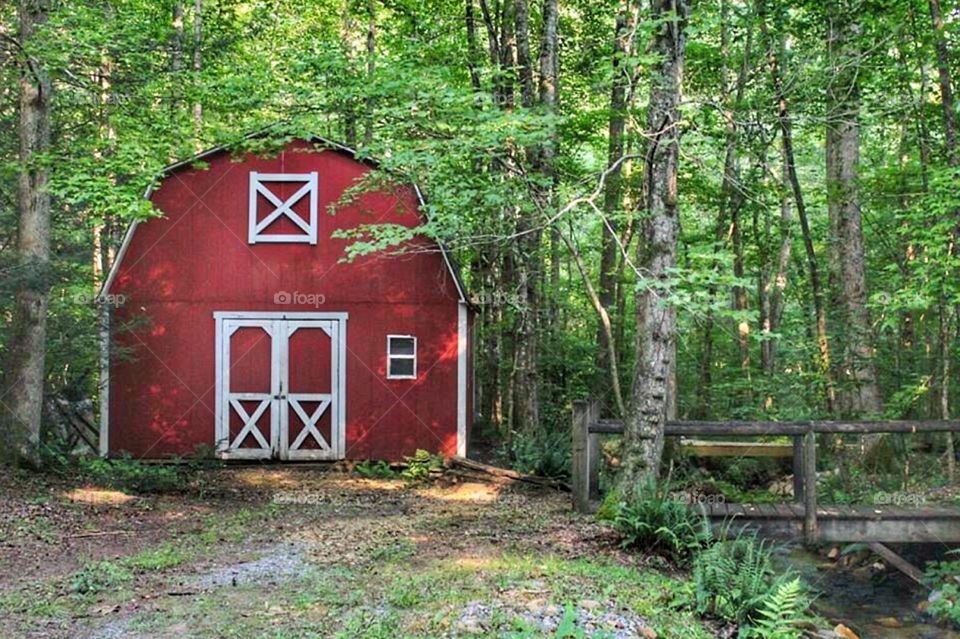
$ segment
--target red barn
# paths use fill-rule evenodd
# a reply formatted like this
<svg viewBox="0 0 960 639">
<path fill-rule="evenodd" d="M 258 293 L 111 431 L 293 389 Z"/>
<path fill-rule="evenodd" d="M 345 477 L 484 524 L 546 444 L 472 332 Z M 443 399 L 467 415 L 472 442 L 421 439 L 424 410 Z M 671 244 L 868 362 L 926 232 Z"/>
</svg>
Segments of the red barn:
<svg viewBox="0 0 960 639">
<path fill-rule="evenodd" d="M 423 201 L 416 187 L 403 185 L 341 197 L 374 167 L 343 146 L 317 138 L 290 143 L 277 156 L 236 158 L 221 147 L 167 168 L 147 197 L 164 215 L 131 226 L 101 294 L 110 314 L 105 322 L 101 408 L 101 454 L 153 458 L 192 454 L 203 444 L 227 459 L 398 459 L 419 449 L 464 456 L 471 419 L 471 308 L 456 269 L 442 247 L 423 238 L 414 242 L 413 249 L 343 260 L 350 240 L 334 238 L 333 233 L 367 224 L 418 225 Z"/>
</svg>

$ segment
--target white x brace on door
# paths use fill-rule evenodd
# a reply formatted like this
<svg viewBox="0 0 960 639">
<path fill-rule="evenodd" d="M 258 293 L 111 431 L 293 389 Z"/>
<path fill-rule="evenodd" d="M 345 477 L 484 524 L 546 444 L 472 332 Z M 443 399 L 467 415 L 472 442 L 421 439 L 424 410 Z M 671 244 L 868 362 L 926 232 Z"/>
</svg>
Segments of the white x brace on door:
<svg viewBox="0 0 960 639">
<path fill-rule="evenodd" d="M 345 450 L 345 417 L 344 413 L 346 313 L 285 313 L 219 312 L 214 314 L 216 322 L 216 446 L 221 457 L 231 459 L 341 459 Z"/>
</svg>

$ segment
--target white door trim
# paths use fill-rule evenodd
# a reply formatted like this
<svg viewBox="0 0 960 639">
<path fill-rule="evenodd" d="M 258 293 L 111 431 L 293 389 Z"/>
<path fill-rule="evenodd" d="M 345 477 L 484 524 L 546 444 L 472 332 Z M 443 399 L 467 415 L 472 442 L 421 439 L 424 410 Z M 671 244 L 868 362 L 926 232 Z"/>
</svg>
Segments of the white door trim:
<svg viewBox="0 0 960 639">
<path fill-rule="evenodd" d="M 218 311 L 213 314 L 215 321 L 215 379 L 216 391 L 215 414 L 215 445 L 219 456 L 224 458 L 253 459 L 278 456 L 282 459 L 343 459 L 346 448 L 345 405 L 346 381 L 346 345 L 347 313 L 315 312 L 278 312 Z M 229 387 L 230 335 L 239 327 L 261 327 L 272 336 L 271 359 L 278 364 L 271 367 L 271 394 L 279 394 L 281 381 L 288 379 L 288 338 L 297 328 L 310 327 L 314 324 L 331 338 L 331 383 L 336 387 L 328 408 L 331 412 L 331 439 L 328 443 L 330 450 L 290 450 L 284 417 L 288 417 L 289 407 L 288 402 L 274 402 L 271 412 L 270 449 L 229 449 L 229 410 L 226 391 Z"/>
<path fill-rule="evenodd" d="M 467 457 L 467 435 L 466 431 L 467 413 L 467 372 L 468 336 L 468 311 L 466 303 L 460 302 L 458 306 L 457 381 L 457 455 L 461 457 Z"/>
</svg>

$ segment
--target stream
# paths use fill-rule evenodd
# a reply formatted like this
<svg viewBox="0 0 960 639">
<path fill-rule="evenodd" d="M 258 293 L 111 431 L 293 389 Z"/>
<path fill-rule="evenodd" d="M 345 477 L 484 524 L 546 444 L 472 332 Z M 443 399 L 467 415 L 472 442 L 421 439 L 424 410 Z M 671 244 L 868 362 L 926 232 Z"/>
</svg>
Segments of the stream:
<svg viewBox="0 0 960 639">
<path fill-rule="evenodd" d="M 816 611 L 831 622 L 831 628 L 840 622 L 857 633 L 861 639 L 960 639 L 960 633 L 931 624 L 929 620 L 917 607 L 928 595 L 926 590 L 891 567 L 879 572 L 869 566 L 846 568 L 823 556 L 798 548 L 790 551 L 784 559 L 789 566 L 799 573 L 818 595 L 815 605 Z"/>
</svg>

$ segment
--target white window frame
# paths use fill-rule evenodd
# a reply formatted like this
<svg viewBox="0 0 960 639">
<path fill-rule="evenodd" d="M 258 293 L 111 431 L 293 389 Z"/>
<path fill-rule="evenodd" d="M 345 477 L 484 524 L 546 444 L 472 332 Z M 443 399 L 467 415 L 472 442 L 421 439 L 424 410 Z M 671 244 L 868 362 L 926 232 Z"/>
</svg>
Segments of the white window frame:
<svg viewBox="0 0 960 639">
<path fill-rule="evenodd" d="M 251 170 L 249 177 L 249 205 L 248 244 L 267 243 L 308 243 L 316 246 L 318 238 L 318 173 L 259 173 Z M 264 233 L 280 216 L 285 216 L 304 231 L 302 234 L 268 234 Z M 302 182 L 303 186 L 286 200 L 282 200 L 271 191 L 267 184 L 279 182 Z M 274 205 L 274 210 L 262 220 L 258 220 L 257 204 L 260 193 Z M 293 206 L 305 196 L 309 196 L 309 221 L 305 221 L 293 211 Z"/>
<path fill-rule="evenodd" d="M 416 336 L 405 334 L 387 334 L 387 354 L 386 375 L 387 379 L 416 379 L 418 370 L 417 361 L 417 340 Z M 391 362 L 396 359 L 412 360 L 413 364 L 413 373 L 410 375 L 399 375 L 391 374 Z M 391 339 L 409 339 L 413 340 L 413 354 L 394 354 L 391 350 Z"/>
</svg>

